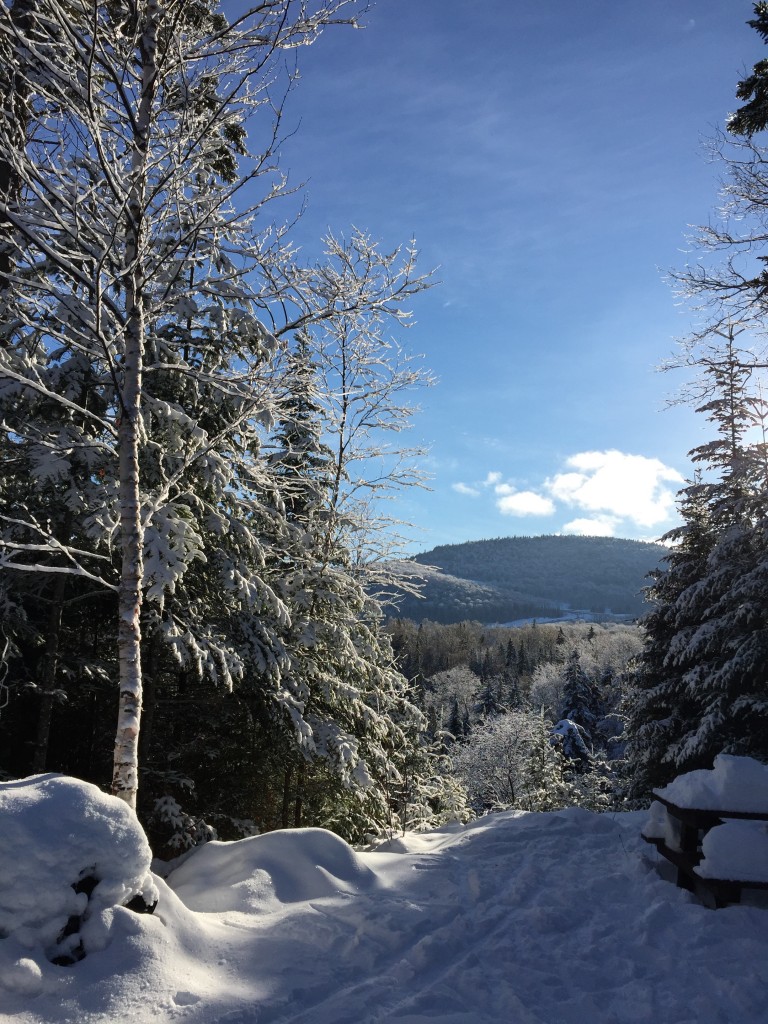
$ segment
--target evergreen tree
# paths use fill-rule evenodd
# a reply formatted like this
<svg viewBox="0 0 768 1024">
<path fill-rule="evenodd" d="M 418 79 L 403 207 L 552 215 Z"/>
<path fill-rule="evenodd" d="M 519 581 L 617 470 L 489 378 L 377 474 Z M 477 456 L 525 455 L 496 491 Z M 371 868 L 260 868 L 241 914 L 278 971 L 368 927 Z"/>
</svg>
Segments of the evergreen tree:
<svg viewBox="0 0 768 1024">
<path fill-rule="evenodd" d="M 750 136 L 768 127 L 768 60 L 763 59 L 754 65 L 752 73 L 739 82 L 736 92 L 737 99 L 744 101 L 744 105 L 728 118 L 727 126 L 729 131 L 736 135 Z M 761 0 L 753 5 L 755 18 L 746 22 L 758 32 L 764 42 L 768 44 L 768 3 Z"/>
<path fill-rule="evenodd" d="M 506 689 L 505 696 L 505 703 L 511 709 L 517 708 L 521 705 L 522 699 L 520 688 L 520 676 L 518 664 L 518 655 L 511 637 L 507 642 L 504 659 L 503 677 Z"/>
<path fill-rule="evenodd" d="M 280 402 L 277 427 L 273 434 L 273 450 L 268 459 L 277 477 L 279 491 L 289 522 L 300 529 L 314 522 L 323 511 L 327 514 L 329 495 L 334 479 L 333 453 L 323 441 L 323 416 L 317 377 L 318 369 L 314 361 L 309 337 L 305 330 L 296 334 L 293 350 L 289 350 L 283 382 L 284 393 Z"/>
<path fill-rule="evenodd" d="M 760 732 L 747 725 L 750 715 L 761 708 L 764 603 L 761 597 L 765 565 L 761 550 L 763 509 L 767 493 L 763 444 L 752 445 L 747 436 L 754 419 L 749 384 L 754 359 L 736 346 L 733 328 L 720 335 L 725 344 L 708 348 L 698 391 L 705 400 L 697 407 L 716 428 L 714 439 L 689 453 L 706 472 L 683 491 L 680 511 L 685 524 L 666 538 L 674 542 L 665 571 L 654 574 L 650 594 L 655 606 L 644 622 L 647 637 L 629 704 L 627 753 L 633 775 L 630 793 L 635 797 L 685 771 L 711 766 L 714 756 L 724 750 L 766 755 Z"/>
<path fill-rule="evenodd" d="M 705 339 L 713 329 L 723 329 L 730 323 L 753 324 L 759 331 L 765 315 L 765 298 L 768 274 L 765 268 L 766 212 L 766 151 L 757 139 L 768 124 L 767 113 L 768 60 L 762 59 L 755 64 L 752 72 L 737 84 L 736 97 L 745 103 L 725 121 L 727 132 L 716 139 L 713 148 L 715 158 L 723 162 L 725 173 L 717 216 L 698 228 L 692 241 L 700 256 L 670 276 L 678 283 L 682 295 L 694 302 L 702 328 L 694 334 L 694 341 Z M 758 32 L 764 42 L 768 42 L 768 8 L 763 0 L 754 4 L 755 17 L 747 23 Z M 709 317 L 700 316 L 703 309 L 708 311 Z M 724 257 L 717 263 L 709 257 Z"/>
<path fill-rule="evenodd" d="M 230 26 L 209 0 L 197 3 L 80 5 L 52 0 L 34 31 L 5 7 L 0 18 L 2 53 L 24 52 L 26 63 L 15 65 L 14 95 L 27 96 L 39 122 L 20 145 L 18 110 L 9 102 L 0 113 L 0 151 L 13 168 L 0 169 L 0 236 L 15 285 L 5 290 L 0 328 L 0 422 L 18 490 L 3 514 L 0 559 L 4 593 L 24 594 L 30 628 L 50 646 L 33 664 L 41 693 L 54 695 L 63 676 L 62 628 L 84 608 L 100 600 L 111 614 L 112 627 L 101 641 L 118 653 L 121 707 L 112 788 L 132 804 L 136 798 L 139 730 L 143 706 L 150 722 L 162 687 L 173 694 L 189 676 L 241 692 L 255 706 L 305 733 L 306 682 L 293 668 L 286 647 L 301 619 L 299 591 L 286 584 L 279 553 L 298 550 L 300 514 L 287 471 L 263 459 L 263 441 L 277 414 L 274 363 L 278 337 L 310 329 L 360 332 L 366 323 L 406 318 L 401 302 L 426 285 L 414 276 L 414 255 L 379 254 L 374 244 L 358 233 L 346 244 L 329 238 L 327 258 L 311 268 L 299 267 L 280 230 L 259 227 L 263 205 L 288 190 L 273 161 L 282 109 L 279 85 L 290 86 L 280 54 L 315 39 L 325 24 L 346 20 L 352 0 L 260 4 Z M 313 600 L 333 614 L 355 617 L 353 647 L 339 642 L 334 656 L 367 686 L 365 702 L 348 701 L 338 737 L 351 719 L 363 724 L 374 763 L 381 744 L 397 745 L 398 729 L 381 723 L 387 707 L 400 704 L 400 682 L 371 652 L 378 648 L 378 611 L 329 548 Z M 244 132 L 260 126 L 267 117 L 265 147 L 250 146 Z M 251 184 L 252 207 L 239 213 L 234 203 L 243 184 Z M 23 672 L 24 653 L 17 643 L 16 667 Z M 368 715 L 377 702 L 382 714 L 371 724 Z"/>
<path fill-rule="evenodd" d="M 527 810 L 544 811 L 558 810 L 563 807 L 575 805 L 579 802 L 576 789 L 569 777 L 569 763 L 559 749 L 559 745 L 552 742 L 551 725 L 542 714 L 534 717 L 532 739 L 527 761 L 524 779 L 524 788 L 519 805 Z"/>
<path fill-rule="evenodd" d="M 627 755 L 631 779 L 630 796 L 641 799 L 655 786 L 663 785 L 678 773 L 670 755 L 671 749 L 696 720 L 698 709 L 695 697 L 688 693 L 684 680 L 685 668 L 680 657 L 673 663 L 669 655 L 672 643 L 682 631 L 696 628 L 699 611 L 688 599 L 691 590 L 703 577 L 714 538 L 700 482 L 695 482 L 682 492 L 679 509 L 684 524 L 665 538 L 672 543 L 665 567 L 652 573 L 648 593 L 653 608 L 641 622 L 645 631 L 645 641 L 627 702 Z"/>
<path fill-rule="evenodd" d="M 562 701 L 559 711 L 559 718 L 573 722 L 582 730 L 590 746 L 596 725 L 602 716 L 597 689 L 582 667 L 579 651 L 575 649 L 569 655 L 563 677 L 563 686 Z"/>
<path fill-rule="evenodd" d="M 338 530 L 333 513 L 336 467 L 333 454 L 324 441 L 324 410 L 320 398 L 319 377 L 307 334 L 299 333 L 287 364 L 284 395 L 270 462 L 278 478 L 287 521 L 287 532 L 280 556 L 280 592 L 290 612 L 290 622 L 284 640 L 288 660 L 285 674 L 298 696 L 302 723 L 292 755 L 288 751 L 285 764 L 294 771 L 296 789 L 294 822 L 313 820 L 307 812 L 323 816 L 331 803 L 345 806 L 344 790 L 367 806 L 368 821 L 358 809 L 353 825 L 337 807 L 334 813 L 337 828 L 357 837 L 385 823 L 389 789 L 402 768 L 412 781 L 417 775 L 414 764 L 424 720 L 411 700 L 407 680 L 395 669 L 390 639 L 384 631 L 380 609 L 364 588 L 364 582 L 343 542 L 346 532 Z M 318 774 L 313 766 L 319 759 L 325 790 L 317 807 L 309 808 L 306 796 Z"/>
<path fill-rule="evenodd" d="M 500 677 L 488 676 L 485 680 L 477 695 L 477 699 L 474 708 L 475 713 L 482 718 L 492 717 L 501 714 L 505 711 L 501 692 L 503 681 Z"/>
<path fill-rule="evenodd" d="M 464 734 L 464 723 L 463 716 L 459 707 L 458 699 L 454 697 L 451 702 L 447 725 L 447 731 L 454 740 L 462 738 Z"/>
</svg>

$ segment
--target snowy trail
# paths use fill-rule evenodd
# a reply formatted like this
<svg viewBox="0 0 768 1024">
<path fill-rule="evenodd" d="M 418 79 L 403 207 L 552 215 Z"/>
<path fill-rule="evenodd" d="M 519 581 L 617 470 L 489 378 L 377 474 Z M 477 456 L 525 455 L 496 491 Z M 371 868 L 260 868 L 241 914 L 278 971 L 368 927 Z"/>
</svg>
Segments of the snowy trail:
<svg viewBox="0 0 768 1024">
<path fill-rule="evenodd" d="M 647 941 L 666 915 L 652 914 L 650 924 L 643 906 L 627 907 L 627 884 L 642 867 L 626 850 L 621 829 L 610 820 L 578 812 L 526 817 L 502 827 L 499 819 L 487 819 L 441 852 L 405 858 L 401 866 L 389 866 L 389 875 L 396 874 L 400 898 L 391 908 L 379 897 L 374 906 L 352 908 L 361 942 L 343 953 L 348 978 L 365 971 L 365 981 L 345 984 L 321 1000 L 291 1013 L 263 1014 L 252 1019 L 277 1024 L 308 1024 L 314 1022 L 393 1021 L 402 1024 L 433 1019 L 451 1022 L 515 1020 L 523 1024 L 545 1022 L 704 1020 L 729 1019 L 706 1016 L 719 1001 L 720 991 L 713 991 L 693 1010 L 688 985 L 682 984 L 682 998 L 676 998 L 669 948 L 659 958 Z M 383 929 L 400 940 L 383 958 L 369 955 L 370 938 Z M 631 909 L 642 911 L 640 930 L 636 931 Z M 666 912 L 667 919 L 690 907 L 685 903 Z M 633 930 L 622 938 L 620 921 Z"/>
<path fill-rule="evenodd" d="M 598 815 L 575 809 L 549 814 L 504 813 L 441 831 L 396 839 L 377 853 L 355 854 L 338 839 L 316 829 L 282 833 L 199 850 L 167 880 L 177 893 L 160 881 L 161 903 L 154 919 L 117 911 L 112 945 L 73 968 L 46 968 L 43 991 L 32 1000 L 6 994 L 0 982 L 0 1020 L 19 1024 L 112 1024 L 115 1020 L 163 1024 L 547 1024 L 763 1024 L 768 986 L 768 910 L 755 904 L 710 911 L 657 875 L 647 861 L 655 853 L 638 838 L 643 814 Z"/>
<path fill-rule="evenodd" d="M 649 872 L 637 834 L 637 816 L 627 829 L 612 818 L 576 810 L 549 815 L 504 815 L 487 818 L 455 834 L 412 837 L 403 846 L 418 852 L 363 856 L 381 883 L 367 896 L 309 902 L 313 916 L 291 915 L 271 931 L 271 939 L 284 938 L 286 955 L 300 951 L 278 1000 L 253 1009 L 241 1020 L 261 1024 L 373 1024 L 382 1021 L 405 1024 L 435 1020 L 448 1024 L 513 1020 L 518 1024 L 574 1024 L 649 1021 L 699 1022 L 762 1020 L 767 977 L 764 939 L 750 987 L 739 952 L 729 956 L 722 934 L 725 921 L 752 916 L 757 930 L 766 921 L 761 910 L 745 907 L 713 913 Z M 742 950 L 746 942 L 736 922 L 726 931 Z"/>
</svg>

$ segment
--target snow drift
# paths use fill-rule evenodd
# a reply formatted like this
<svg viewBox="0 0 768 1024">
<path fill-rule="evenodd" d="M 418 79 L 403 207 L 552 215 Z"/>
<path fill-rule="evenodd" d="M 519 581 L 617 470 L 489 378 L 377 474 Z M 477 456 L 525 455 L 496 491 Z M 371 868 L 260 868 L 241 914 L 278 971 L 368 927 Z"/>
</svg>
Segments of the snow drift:
<svg viewBox="0 0 768 1024">
<path fill-rule="evenodd" d="M 55 966 L 43 953 L 41 943 L 23 946 L 16 934 L 0 939 L 0 1020 L 14 1024 L 180 1024 L 500 1024 L 763 1024 L 768 980 L 768 933 L 764 894 L 747 894 L 744 904 L 713 912 L 657 873 L 652 849 L 639 838 L 645 812 L 610 815 L 574 809 L 551 813 L 506 812 L 423 834 L 399 836 L 372 852 L 356 852 L 322 829 L 289 831 L 199 848 L 164 879 L 154 877 L 160 900 L 154 915 L 137 915 L 115 904 L 107 911 L 103 945 L 72 966 Z M 65 863 L 82 871 L 81 858 L 70 859 L 68 843 L 109 800 L 79 782 L 2 785 L 4 815 L 32 793 L 45 792 L 50 815 L 45 826 L 0 848 L 1 891 L 15 900 L 5 921 L 17 922 L 26 865 L 47 864 L 56 874 Z M 139 886 L 147 855 L 141 840 L 128 830 L 125 843 L 136 844 L 137 862 L 129 876 L 122 849 L 98 839 L 100 851 L 112 850 L 102 868 L 105 877 Z M 56 805 L 72 806 L 67 790 L 79 788 L 83 820 L 60 818 Z M 118 808 L 106 832 L 117 836 L 124 813 Z"/>
<path fill-rule="evenodd" d="M 0 785 L 0 972 L 0 985 L 28 993 L 37 991 L 46 961 L 68 963 L 82 958 L 87 953 L 104 949 L 108 943 L 114 910 L 138 896 L 150 906 L 157 900 L 157 889 L 149 874 L 151 852 L 142 829 L 125 803 L 100 791 L 96 786 L 50 773 Z"/>
</svg>

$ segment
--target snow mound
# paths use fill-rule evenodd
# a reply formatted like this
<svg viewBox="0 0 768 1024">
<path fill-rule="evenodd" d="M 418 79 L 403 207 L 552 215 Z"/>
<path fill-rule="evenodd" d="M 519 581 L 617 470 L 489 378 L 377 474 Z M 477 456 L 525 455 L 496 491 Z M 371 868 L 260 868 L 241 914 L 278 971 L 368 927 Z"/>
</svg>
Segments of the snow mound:
<svg viewBox="0 0 768 1024">
<path fill-rule="evenodd" d="M 647 819 L 641 831 L 642 836 L 649 840 L 663 840 L 670 849 L 680 850 L 681 826 L 679 821 L 668 814 L 666 807 L 658 801 L 653 801 L 650 806 Z"/>
<path fill-rule="evenodd" d="M 172 873 L 181 892 L 222 897 L 229 884 L 237 890 L 227 903 L 250 911 L 203 912 L 190 909 L 162 878 L 155 879 L 161 896 L 155 915 L 140 915 L 116 907 L 110 946 L 70 968 L 39 961 L 19 946 L 0 989 L 0 1021 L 18 1024 L 280 1024 L 508 1024 L 671 1024 L 764 1024 L 768 968 L 768 931 L 762 893 L 746 893 L 743 904 L 712 912 L 656 874 L 638 833 L 644 811 L 605 816 L 575 809 L 549 813 L 504 812 L 430 833 L 404 834 L 376 852 L 356 853 L 331 834 L 313 828 L 200 847 Z M 239 886 L 256 875 L 266 895 L 266 908 Z M 0 957 L 14 939 L 0 940 Z"/>
<path fill-rule="evenodd" d="M 35 994 L 45 959 L 68 964 L 92 951 L 103 949 L 109 942 L 112 910 L 140 894 L 148 904 L 157 900 L 157 891 L 149 875 L 151 851 L 137 819 L 123 801 L 105 794 L 89 783 L 50 773 L 0 785 L 0 986 L 14 991 Z"/>
<path fill-rule="evenodd" d="M 274 912 L 276 905 L 295 903 L 343 893 L 352 894 L 370 890 L 376 883 L 375 875 L 343 840 L 329 831 L 317 827 L 284 831 L 278 831 L 233 842 L 212 841 L 199 848 L 168 876 L 166 881 L 188 908 L 200 912 L 240 911 L 250 913 Z"/>
<path fill-rule="evenodd" d="M 715 757 L 713 769 L 692 771 L 678 777 L 666 787 L 653 791 L 658 795 L 679 806 L 705 810 L 728 810 L 734 812 L 768 813 L 768 766 L 750 758 L 722 754 Z"/>
<path fill-rule="evenodd" d="M 730 879 L 763 883 L 768 881 L 768 826 L 765 822 L 744 820 L 728 820 L 710 830 L 704 837 L 702 844 L 703 859 L 696 869 L 699 876 L 722 879 Z"/>
<path fill-rule="evenodd" d="M 589 751 L 584 738 L 584 730 L 575 722 L 569 719 L 564 719 L 557 722 L 551 730 L 551 737 L 561 744 L 561 748 L 566 757 L 575 760 L 587 760 L 589 756 Z"/>
</svg>

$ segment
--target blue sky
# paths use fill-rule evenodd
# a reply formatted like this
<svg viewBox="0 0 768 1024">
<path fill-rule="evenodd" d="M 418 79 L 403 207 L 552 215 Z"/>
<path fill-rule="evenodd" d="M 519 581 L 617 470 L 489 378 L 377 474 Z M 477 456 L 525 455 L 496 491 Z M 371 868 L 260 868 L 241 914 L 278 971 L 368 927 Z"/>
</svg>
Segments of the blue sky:
<svg viewBox="0 0 768 1024">
<path fill-rule="evenodd" d="M 283 145 L 282 162 L 294 180 L 307 179 L 308 209 L 297 232 L 308 252 L 328 227 L 344 234 L 355 224 L 390 248 L 415 236 L 424 269 L 438 267 L 439 286 L 414 301 L 416 324 L 402 339 L 438 377 L 438 386 L 415 397 L 421 406 L 411 440 L 430 445 L 431 492 L 403 494 L 397 503 L 402 516 L 416 524 L 414 550 L 486 537 L 565 532 L 656 538 L 674 523 L 674 494 L 691 469 L 685 453 L 706 438 L 706 423 L 686 408 L 663 409 L 680 380 L 654 371 L 693 322 L 664 281 L 664 270 L 685 264 L 688 226 L 707 221 L 716 201 L 719 168 L 708 161 L 703 142 L 735 107 L 734 88 L 743 71 L 764 55 L 758 35 L 746 25 L 753 6 L 741 0 L 643 0 L 641 4 L 600 0 L 381 0 L 365 18 L 365 31 L 336 28 L 298 56 L 302 77 L 286 114 L 299 130 Z"/>
</svg>

